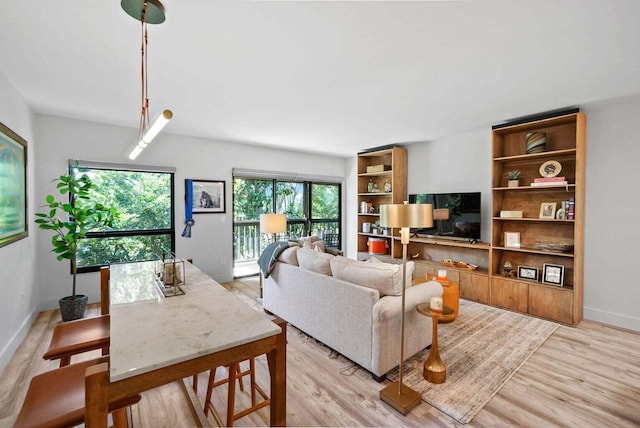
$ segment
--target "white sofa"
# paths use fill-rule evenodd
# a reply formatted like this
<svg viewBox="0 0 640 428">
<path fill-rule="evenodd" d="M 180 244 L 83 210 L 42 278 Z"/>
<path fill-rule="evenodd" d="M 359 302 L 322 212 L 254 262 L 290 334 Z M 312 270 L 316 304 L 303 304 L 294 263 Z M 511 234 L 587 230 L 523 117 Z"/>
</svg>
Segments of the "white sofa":
<svg viewBox="0 0 640 428">
<path fill-rule="evenodd" d="M 263 282 L 263 301 L 264 309 L 282 318 L 299 329 L 371 372 L 374 378 L 379 381 L 385 379 L 387 372 L 398 366 L 401 328 L 401 295 L 384 295 L 390 291 L 383 289 L 389 282 L 383 284 L 382 290 L 345 281 L 327 274 L 327 266 L 331 266 L 334 275 L 340 269 L 339 276 L 352 275 L 356 281 L 376 283 L 380 289 L 380 280 L 366 280 L 368 272 L 383 269 L 401 269 L 400 265 L 376 264 L 350 260 L 342 257 L 300 248 L 298 252 L 300 267 L 288 257 L 289 263 L 278 261 Z M 442 296 L 442 287 L 438 282 L 432 281 L 412 286 L 409 278 L 406 291 L 405 340 L 405 360 L 431 344 L 431 319 L 420 314 L 414 309 L 418 303 L 429 302 L 432 296 Z M 312 257 L 313 263 L 303 263 L 302 253 L 306 250 L 305 260 L 310 253 L 323 254 Z M 393 277 L 395 282 L 402 281 L 396 272 Z M 401 287 L 394 292 L 401 294 Z"/>
</svg>

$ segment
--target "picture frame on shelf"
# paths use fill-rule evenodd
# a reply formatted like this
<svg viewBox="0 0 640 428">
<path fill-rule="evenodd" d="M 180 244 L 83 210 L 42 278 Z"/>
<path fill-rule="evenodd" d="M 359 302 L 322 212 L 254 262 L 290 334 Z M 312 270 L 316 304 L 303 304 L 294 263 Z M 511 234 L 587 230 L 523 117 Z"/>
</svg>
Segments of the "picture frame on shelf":
<svg viewBox="0 0 640 428">
<path fill-rule="evenodd" d="M 564 285 L 564 277 L 565 267 L 562 265 L 558 265 L 554 264 L 544 263 L 543 265 L 542 284 L 553 285 L 561 287 Z"/>
<path fill-rule="evenodd" d="M 22 239 L 28 237 L 27 206 L 27 142 L 5 125 L 0 122 L 0 174 L 2 186 L 2 191 L 0 195 L 0 248 Z"/>
<path fill-rule="evenodd" d="M 523 279 L 531 281 L 535 281 L 537 282 L 539 278 L 539 269 L 534 267 L 524 266 L 518 266 L 518 272 L 517 276 L 519 279 Z"/>
<path fill-rule="evenodd" d="M 206 213 L 225 213 L 226 209 L 225 202 L 226 198 L 225 191 L 225 180 L 194 180 L 185 180 L 186 194 L 192 194 L 192 210 L 193 214 Z"/>
<path fill-rule="evenodd" d="M 557 204 L 556 202 L 542 202 L 540 207 L 539 218 L 542 219 L 555 219 L 556 208 Z"/>
<path fill-rule="evenodd" d="M 507 248 L 520 248 L 521 244 L 520 243 L 520 232 L 504 232 L 504 246 Z"/>
</svg>

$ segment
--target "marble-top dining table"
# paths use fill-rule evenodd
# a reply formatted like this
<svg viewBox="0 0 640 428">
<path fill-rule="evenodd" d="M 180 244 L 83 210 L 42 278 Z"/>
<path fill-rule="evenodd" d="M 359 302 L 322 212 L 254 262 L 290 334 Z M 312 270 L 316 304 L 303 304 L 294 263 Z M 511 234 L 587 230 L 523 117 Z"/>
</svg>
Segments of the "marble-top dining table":
<svg viewBox="0 0 640 428">
<path fill-rule="evenodd" d="M 111 338 L 109 367 L 94 366 L 87 371 L 86 386 L 87 426 L 106 426 L 106 401 L 142 392 L 173 381 L 178 381 L 209 369 L 267 353 L 271 378 L 271 426 L 286 426 L 286 325 L 282 322 L 276 323 L 265 314 L 255 310 L 190 263 L 185 262 L 185 284 L 180 286 L 186 294 L 164 298 L 154 279 L 156 268 L 155 262 L 137 262 L 110 265 L 110 289 Z"/>
</svg>

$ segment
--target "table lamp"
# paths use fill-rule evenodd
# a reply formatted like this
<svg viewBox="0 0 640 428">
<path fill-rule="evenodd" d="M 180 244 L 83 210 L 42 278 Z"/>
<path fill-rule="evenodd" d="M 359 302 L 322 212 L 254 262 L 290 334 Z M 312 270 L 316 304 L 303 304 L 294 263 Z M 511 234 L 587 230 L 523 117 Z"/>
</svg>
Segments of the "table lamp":
<svg viewBox="0 0 640 428">
<path fill-rule="evenodd" d="M 429 204 L 407 204 L 406 200 L 403 204 L 394 204 L 380 205 L 380 225 L 383 227 L 400 228 L 402 248 L 402 301 L 399 374 L 399 380 L 380 390 L 380 399 L 405 415 L 412 409 L 420 404 L 421 398 L 420 394 L 403 383 L 404 341 L 405 315 L 405 299 L 407 248 L 410 236 L 410 228 L 433 227 L 433 206 Z"/>
<path fill-rule="evenodd" d="M 437 234 L 439 235 L 443 235 L 444 233 L 442 225 L 443 221 L 448 220 L 449 220 L 449 209 L 447 208 L 441 208 L 439 209 L 434 209 L 433 211 L 434 219 L 439 221 L 438 222 L 438 229 Z"/>
<path fill-rule="evenodd" d="M 275 243 L 275 237 L 277 233 L 282 233 L 286 232 L 287 228 L 287 214 L 282 214 L 271 213 L 267 214 L 260 214 L 260 229 L 261 233 L 265 233 L 270 234 L 272 238 L 271 241 Z"/>
</svg>

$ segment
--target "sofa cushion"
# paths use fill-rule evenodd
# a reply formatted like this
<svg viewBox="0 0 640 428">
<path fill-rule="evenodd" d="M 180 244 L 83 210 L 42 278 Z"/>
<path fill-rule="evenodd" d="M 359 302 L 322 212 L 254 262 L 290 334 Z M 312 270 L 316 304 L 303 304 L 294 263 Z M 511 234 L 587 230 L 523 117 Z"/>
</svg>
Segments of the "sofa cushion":
<svg viewBox="0 0 640 428">
<path fill-rule="evenodd" d="M 278 261 L 293 265 L 298 266 L 297 252 L 300 247 L 293 245 L 283 251 L 278 258 Z"/>
<path fill-rule="evenodd" d="M 322 240 L 314 240 L 316 241 L 304 240 L 301 246 L 307 248 L 321 252 L 325 252 L 324 241 Z"/>
<path fill-rule="evenodd" d="M 297 254 L 298 264 L 300 268 L 327 275 L 332 275 L 332 270 L 329 262 L 336 257 L 327 253 L 321 252 L 305 247 L 298 248 Z"/>
<path fill-rule="evenodd" d="M 330 260 L 331 269 L 333 276 L 342 280 L 378 290 L 381 297 L 387 295 L 402 295 L 402 266 L 393 264 L 385 263 L 365 262 L 353 260 L 341 256 L 337 256 Z"/>
<path fill-rule="evenodd" d="M 407 288 L 412 286 L 413 273 L 415 269 L 415 263 L 412 261 L 408 261 L 406 265 L 406 283 L 405 287 Z M 385 263 L 390 264 L 383 261 L 373 256 L 372 256 L 365 262 L 372 263 Z M 391 265 L 399 266 L 402 272 L 402 264 L 395 263 Z"/>
</svg>

